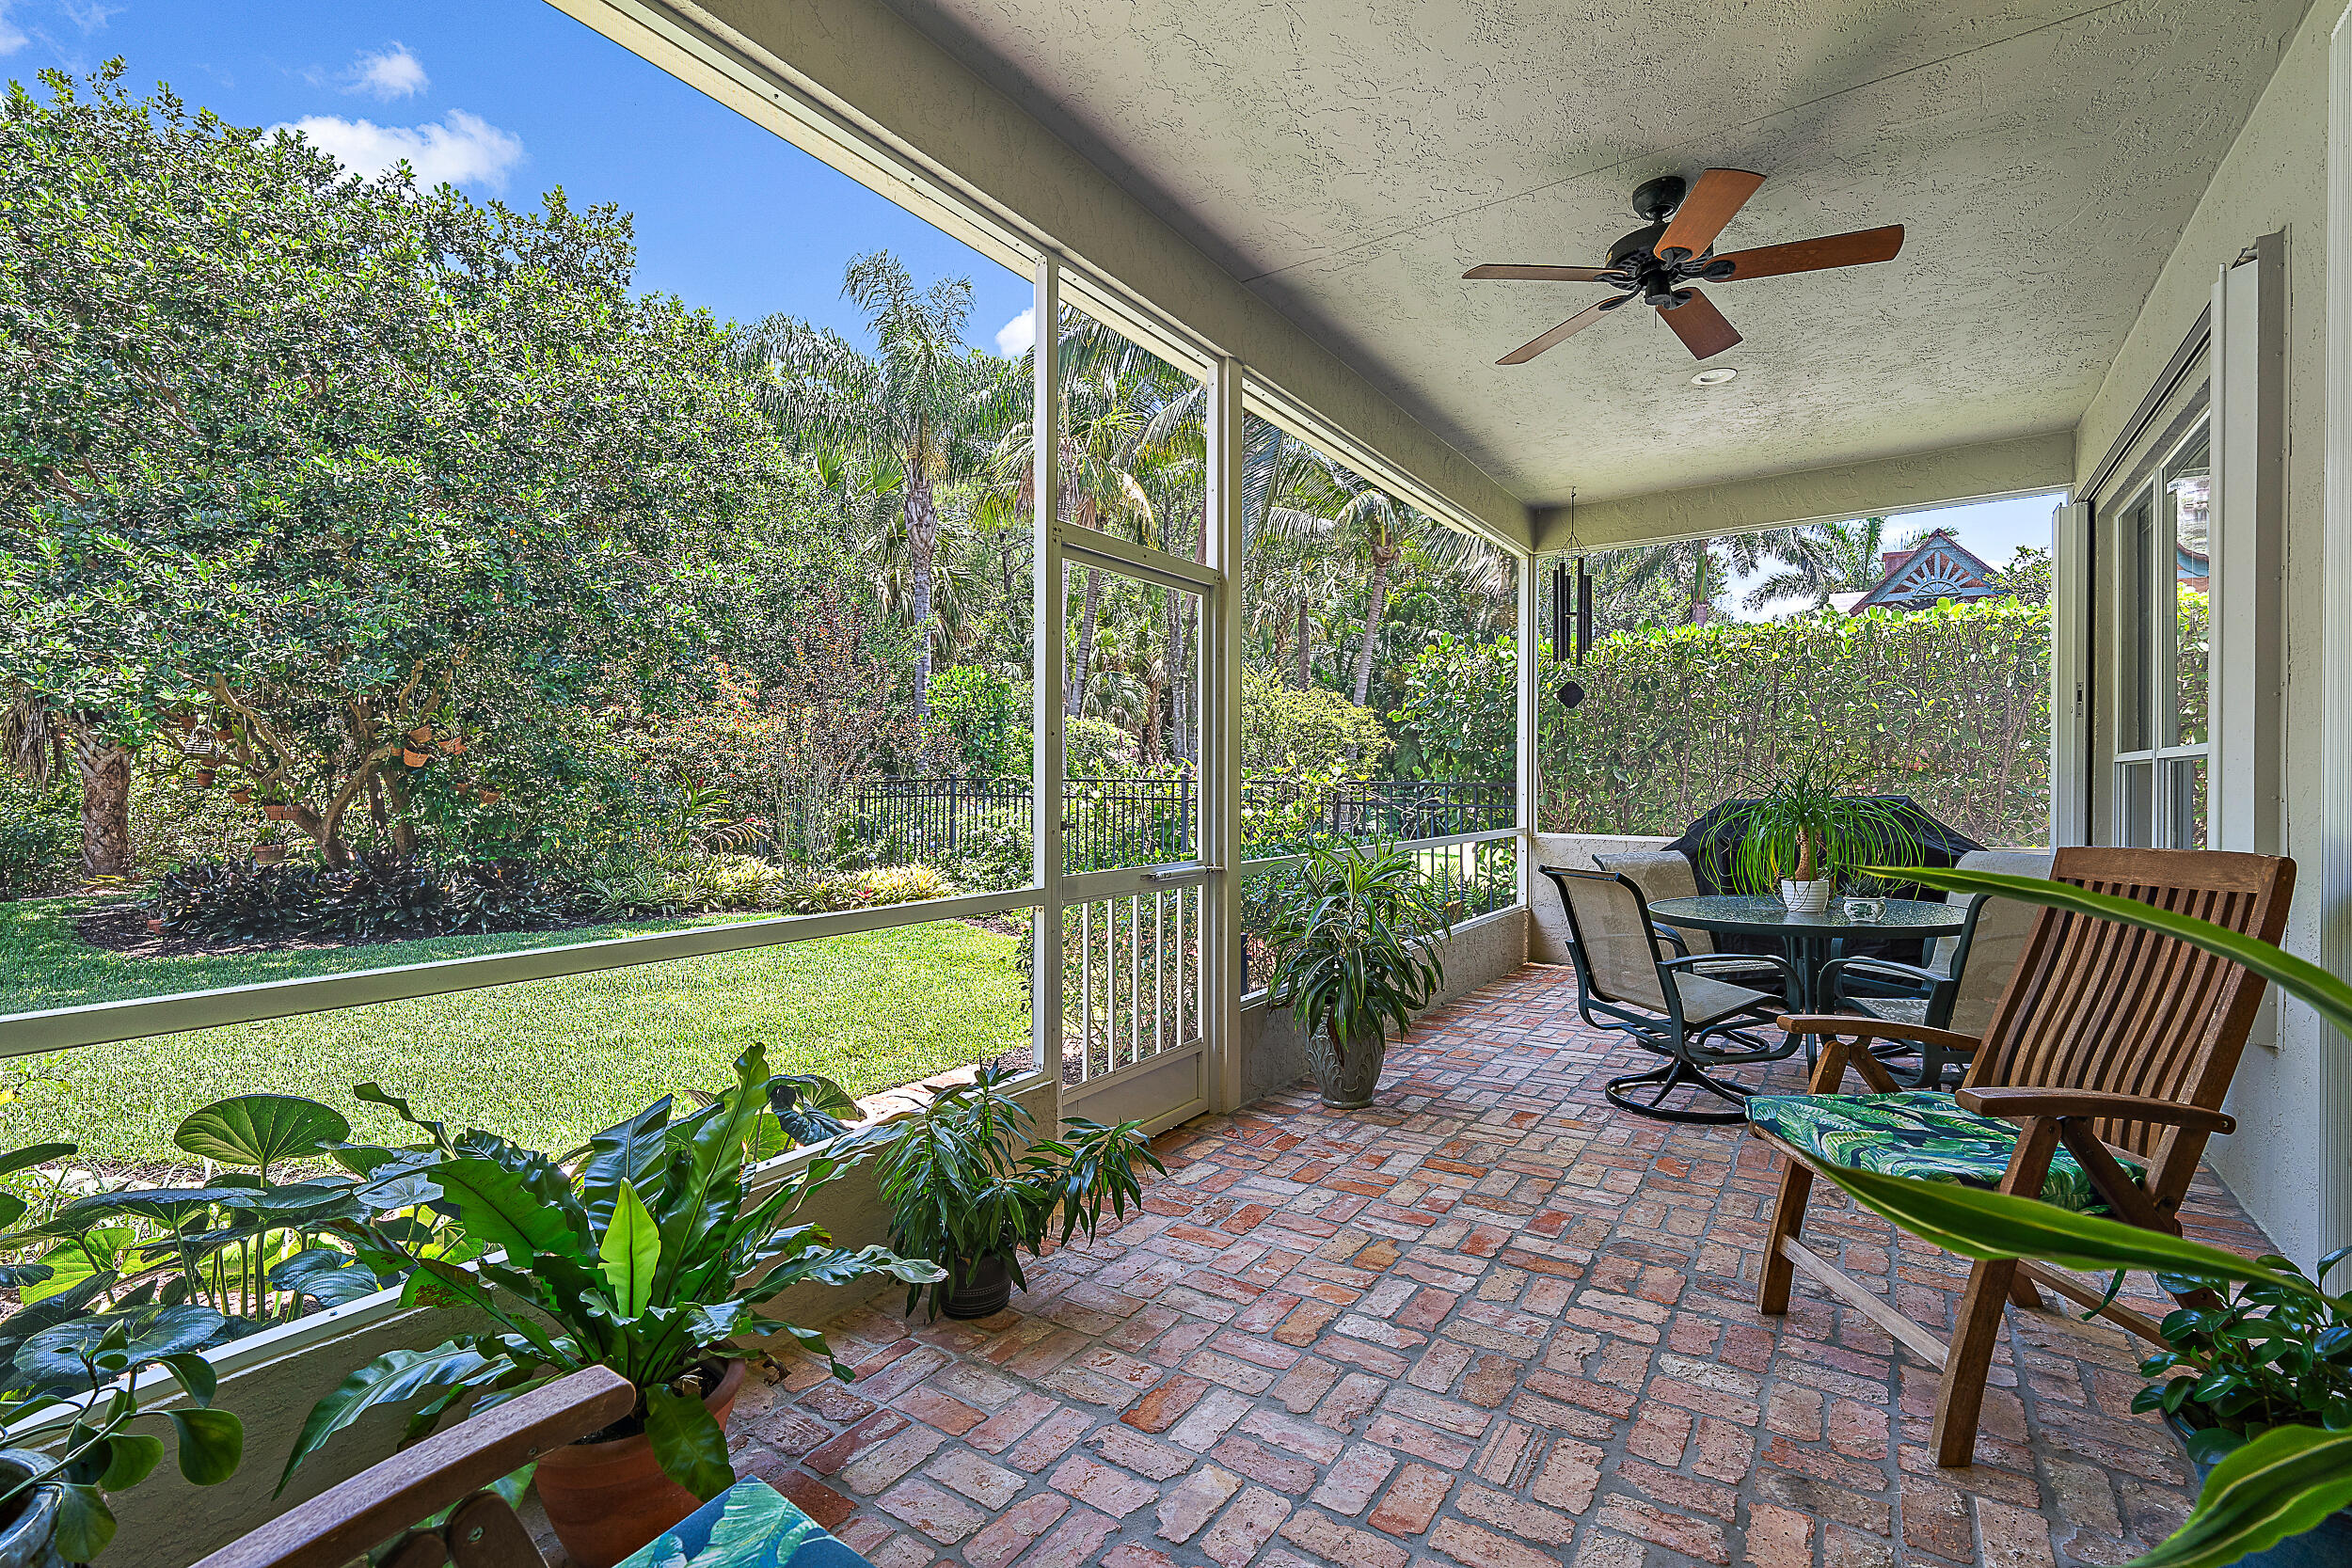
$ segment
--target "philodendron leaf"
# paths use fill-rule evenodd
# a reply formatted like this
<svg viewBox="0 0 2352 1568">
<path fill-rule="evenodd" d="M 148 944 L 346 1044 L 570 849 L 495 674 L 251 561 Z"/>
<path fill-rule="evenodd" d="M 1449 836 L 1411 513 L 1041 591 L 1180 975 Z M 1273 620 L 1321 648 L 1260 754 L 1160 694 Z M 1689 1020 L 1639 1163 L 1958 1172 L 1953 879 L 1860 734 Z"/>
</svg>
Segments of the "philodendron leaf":
<svg viewBox="0 0 2352 1568">
<path fill-rule="evenodd" d="M 0 1154 L 0 1175 L 6 1175 L 39 1164 L 72 1156 L 78 1151 L 78 1146 L 72 1143 L 53 1142 L 24 1147 Z"/>
<path fill-rule="evenodd" d="M 245 1434 L 240 1419 L 228 1410 L 199 1408 L 168 1412 L 179 1437 L 179 1465 L 183 1477 L 197 1485 L 214 1485 L 227 1480 L 240 1467 Z"/>
<path fill-rule="evenodd" d="M 613 1299 L 623 1317 L 633 1318 L 646 1310 L 662 1245 L 657 1224 L 640 1199 L 634 1186 L 625 1179 L 618 1183 L 612 1215 L 599 1247 L 600 1271 L 612 1289 Z"/>
<path fill-rule="evenodd" d="M 654 1455 L 666 1476 L 706 1502 L 734 1483 L 736 1476 L 728 1458 L 724 1433 L 701 1399 L 677 1395 L 662 1385 L 646 1387 L 646 1432 Z"/>
<path fill-rule="evenodd" d="M 52 1543 L 58 1556 L 69 1562 L 87 1563 L 98 1558 L 112 1541 L 118 1525 L 97 1485 L 70 1484 L 59 1487 L 57 1522 Z"/>
<path fill-rule="evenodd" d="M 2139 1269 L 2212 1280 L 2261 1281 L 2309 1293 L 2309 1282 L 2249 1259 L 2182 1238 L 2059 1209 L 2037 1200 L 1949 1182 L 1924 1180 L 1861 1170 L 1828 1168 L 1823 1173 L 1868 1209 L 1947 1251 L 1976 1259 L 2041 1259 L 2088 1272 Z"/>
<path fill-rule="evenodd" d="M 255 1094 L 222 1101 L 191 1113 L 176 1130 L 174 1141 L 183 1150 L 227 1165 L 262 1167 L 286 1160 L 314 1157 L 350 1137 L 349 1122 L 330 1107 L 298 1097 Z"/>
<path fill-rule="evenodd" d="M 273 1267 L 266 1275 L 268 1284 L 274 1288 L 310 1296 L 326 1307 L 334 1307 L 371 1294 L 382 1288 L 374 1274 L 352 1255 L 334 1248 L 313 1246 Z"/>
<path fill-rule="evenodd" d="M 2219 1568 L 2316 1527 L 2337 1510 L 2352 1504 L 2352 1433 L 2302 1426 L 2276 1427 L 2240 1448 L 2216 1466 L 2207 1478 L 2190 1517 L 2177 1532 L 2131 1564 L 2129 1568 Z"/>
<path fill-rule="evenodd" d="M 119 1433 L 108 1439 L 106 1466 L 96 1484 L 103 1491 L 121 1491 L 136 1486 L 155 1469 L 165 1455 L 165 1446 L 160 1438 L 141 1433 Z"/>
</svg>

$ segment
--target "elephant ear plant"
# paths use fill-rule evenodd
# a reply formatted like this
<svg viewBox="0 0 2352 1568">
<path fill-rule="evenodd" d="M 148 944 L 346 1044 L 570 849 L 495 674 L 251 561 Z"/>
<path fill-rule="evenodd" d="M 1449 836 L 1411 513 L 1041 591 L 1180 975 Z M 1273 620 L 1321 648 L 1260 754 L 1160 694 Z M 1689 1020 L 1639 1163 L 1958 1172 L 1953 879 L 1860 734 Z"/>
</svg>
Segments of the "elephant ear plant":
<svg viewBox="0 0 2352 1568">
<path fill-rule="evenodd" d="M 876 1247 L 840 1249 L 815 1225 L 790 1223 L 805 1199 L 872 1150 L 854 1136 L 755 1197 L 746 1166 L 788 1146 L 771 1103 L 779 1084 L 755 1045 L 736 1061 L 736 1085 L 708 1106 L 675 1120 L 670 1098 L 595 1137 L 571 1167 L 480 1132 L 453 1138 L 379 1090 L 371 1096 L 431 1132 L 434 1148 L 378 1164 L 376 1181 L 447 1214 L 487 1251 L 469 1265 L 404 1248 L 385 1262 L 407 1268 L 406 1305 L 472 1307 L 493 1325 L 423 1352 L 393 1351 L 354 1372 L 310 1412 L 279 1484 L 339 1432 L 381 1404 L 409 1410 L 408 1438 L 423 1435 L 456 1402 L 472 1395 L 477 1412 L 561 1375 L 601 1364 L 629 1380 L 641 1394 L 630 1422 L 644 1432 L 662 1474 L 706 1501 L 734 1481 L 723 1429 L 705 1402 L 721 1363 L 750 1354 L 731 1342 L 739 1333 L 779 1326 L 847 1381 L 851 1375 L 814 1329 L 755 1323 L 754 1309 L 804 1280 L 837 1285 L 880 1273 L 917 1287 L 943 1277 L 938 1266 Z M 831 1101 L 815 1081 L 788 1079 L 796 1100 Z M 386 1247 L 375 1228 L 354 1227 L 354 1239 L 371 1257 Z"/>
<path fill-rule="evenodd" d="M 1142 1196 L 1138 1164 L 1164 1174 L 1165 1167 L 1134 1120 L 1108 1126 L 1071 1117 L 1065 1139 L 1033 1141 L 1034 1117 L 1002 1087 L 1012 1073 L 984 1066 L 971 1084 L 941 1092 L 922 1110 L 893 1125 L 878 1164 L 882 1195 L 893 1212 L 889 1242 L 899 1253 L 934 1259 L 943 1269 L 923 1282 L 910 1278 L 909 1312 L 929 1300 L 930 1316 L 982 1317 L 1004 1307 L 1013 1284 L 1026 1288 L 1017 1251 L 1035 1251 L 1050 1235 L 1058 1210 L 1062 1244 L 1082 1229 L 1091 1240 L 1107 1201 L 1118 1218 Z"/>
<path fill-rule="evenodd" d="M 2191 1456 L 2213 1465 L 2188 1520 L 2132 1568 L 2219 1568 L 2321 1527 L 2352 1503 L 2352 1300 L 2323 1289 L 2328 1274 L 2352 1253 L 2343 1248 L 2321 1260 L 2314 1279 L 2278 1256 L 2249 1259 L 2195 1242 L 1997 1192 L 1856 1170 L 1830 1169 L 1827 1174 L 1864 1206 L 1947 1251 L 1976 1259 L 2026 1258 L 2091 1272 L 2149 1270 L 2173 1293 L 2239 1285 L 2236 1302 L 2176 1309 L 2158 1326 L 2172 1349 L 2142 1362 L 2142 1374 L 2154 1380 L 2136 1400 L 2134 1409 L 2161 1411 L 2189 1429 Z M 1963 895 L 1990 894 L 2140 927 L 2190 943 L 2263 975 L 2308 1006 L 2352 1041 L 2352 985 L 2278 947 L 2193 917 L 2058 882 L 1974 871 L 1905 868 L 1900 876 Z"/>
<path fill-rule="evenodd" d="M 1424 879 L 1411 855 L 1393 847 L 1344 844 L 1319 846 L 1297 867 L 1268 932 L 1279 959 L 1268 995 L 1271 1006 L 1294 1007 L 1306 1040 L 1309 1065 L 1326 1102 L 1344 1109 L 1369 1105 L 1385 1055 L 1385 1029 L 1392 1023 L 1400 1035 L 1409 1029 L 1412 1013 L 1429 1004 L 1443 982 L 1443 967 L 1430 947 L 1452 928 L 1436 888 Z"/>
</svg>

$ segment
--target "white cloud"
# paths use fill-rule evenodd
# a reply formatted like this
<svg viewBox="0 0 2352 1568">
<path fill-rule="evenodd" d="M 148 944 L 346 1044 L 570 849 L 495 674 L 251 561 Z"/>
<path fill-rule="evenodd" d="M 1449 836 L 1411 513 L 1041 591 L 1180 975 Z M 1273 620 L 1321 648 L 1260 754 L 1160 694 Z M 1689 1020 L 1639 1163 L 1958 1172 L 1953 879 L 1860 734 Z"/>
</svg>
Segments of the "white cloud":
<svg viewBox="0 0 2352 1568">
<path fill-rule="evenodd" d="M 998 329 L 993 338 L 999 353 L 1008 357 L 1017 356 L 1032 348 L 1035 341 L 1034 308 L 1024 310 Z"/>
<path fill-rule="evenodd" d="M 383 103 L 422 93 L 430 84 L 421 63 L 405 45 L 395 41 L 387 49 L 360 54 L 345 76 L 345 91 L 369 94 Z"/>
<path fill-rule="evenodd" d="M 8 55 L 24 46 L 29 40 L 27 35 L 11 22 L 8 12 L 12 8 L 7 0 L 0 0 L 0 55 Z"/>
<path fill-rule="evenodd" d="M 271 129 L 295 131 L 357 174 L 372 177 L 405 160 L 411 166 L 421 185 L 428 188 L 437 183 L 476 184 L 502 192 L 508 172 L 525 153 L 520 139 L 465 111 L 453 109 L 439 121 L 412 127 L 378 126 L 365 119 L 346 119 L 331 116 L 312 116 Z"/>
</svg>

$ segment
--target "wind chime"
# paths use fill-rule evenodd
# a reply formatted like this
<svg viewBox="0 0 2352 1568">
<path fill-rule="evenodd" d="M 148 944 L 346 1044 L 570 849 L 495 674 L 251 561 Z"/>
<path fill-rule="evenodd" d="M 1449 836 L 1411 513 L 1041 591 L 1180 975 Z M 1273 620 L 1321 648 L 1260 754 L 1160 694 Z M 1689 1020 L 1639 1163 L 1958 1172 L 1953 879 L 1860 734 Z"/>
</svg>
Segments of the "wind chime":
<svg viewBox="0 0 2352 1568">
<path fill-rule="evenodd" d="M 1582 669 L 1592 639 L 1593 622 L 1593 585 L 1584 555 L 1577 556 L 1572 602 L 1568 566 L 1565 558 L 1555 562 L 1552 582 L 1552 647 L 1557 657 L 1562 650 L 1571 650 L 1575 666 Z M 1565 709 L 1574 709 L 1585 698 L 1585 688 L 1572 677 L 1555 689 L 1555 696 Z"/>
</svg>

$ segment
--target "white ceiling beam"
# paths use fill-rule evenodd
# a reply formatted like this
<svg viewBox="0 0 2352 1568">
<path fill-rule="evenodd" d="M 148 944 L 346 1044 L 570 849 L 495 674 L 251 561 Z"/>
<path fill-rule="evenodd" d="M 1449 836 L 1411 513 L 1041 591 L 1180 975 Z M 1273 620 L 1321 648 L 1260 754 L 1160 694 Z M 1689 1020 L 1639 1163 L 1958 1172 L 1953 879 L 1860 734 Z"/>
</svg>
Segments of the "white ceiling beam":
<svg viewBox="0 0 2352 1568">
<path fill-rule="evenodd" d="M 1585 503 L 1534 508 L 1534 530 L 1538 553 L 1557 553 L 1737 534 L 1811 522 L 1835 521 L 2067 488 L 2074 478 L 2074 436 L 2071 429 L 1994 442 L 1951 447 L 1891 457 Z"/>
</svg>

